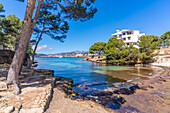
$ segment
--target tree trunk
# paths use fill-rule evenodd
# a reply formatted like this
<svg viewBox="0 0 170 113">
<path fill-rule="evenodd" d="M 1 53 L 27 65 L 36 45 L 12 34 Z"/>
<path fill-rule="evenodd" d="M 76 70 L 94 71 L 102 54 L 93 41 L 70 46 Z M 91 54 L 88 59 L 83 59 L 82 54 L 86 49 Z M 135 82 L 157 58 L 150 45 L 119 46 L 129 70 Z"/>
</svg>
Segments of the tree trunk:
<svg viewBox="0 0 170 113">
<path fill-rule="evenodd" d="M 33 50 L 32 58 L 31 62 L 28 67 L 30 69 L 34 61 L 34 57 L 35 57 L 36 50 L 40 41 L 41 40 L 44 29 L 41 31 L 41 32 L 40 36 L 38 40 L 35 45 L 34 52 Z"/>
<path fill-rule="evenodd" d="M 23 25 L 22 29 L 21 36 L 18 47 L 13 58 L 13 60 L 10 66 L 10 69 L 9 70 L 6 84 L 8 85 L 10 84 L 14 84 L 14 86 L 16 90 L 16 94 L 22 93 L 21 92 L 21 88 L 20 90 L 18 78 L 20 70 L 24 57 L 26 51 L 27 45 L 30 39 L 31 24 L 34 8 L 35 10 L 35 6 L 36 0 L 28 0 L 25 16 Z"/>
</svg>

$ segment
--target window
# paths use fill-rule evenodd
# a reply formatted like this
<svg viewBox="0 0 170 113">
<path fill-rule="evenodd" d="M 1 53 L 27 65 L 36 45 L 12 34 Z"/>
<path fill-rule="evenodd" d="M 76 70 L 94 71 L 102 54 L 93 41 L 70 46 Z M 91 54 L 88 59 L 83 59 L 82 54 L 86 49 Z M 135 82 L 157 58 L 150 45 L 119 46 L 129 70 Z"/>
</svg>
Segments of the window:
<svg viewBox="0 0 170 113">
<path fill-rule="evenodd" d="M 117 38 L 121 38 L 122 35 L 117 35 Z"/>
<path fill-rule="evenodd" d="M 135 43 L 134 41 L 133 45 L 137 45 L 136 41 Z"/>
<path fill-rule="evenodd" d="M 129 45 L 129 43 L 126 44 Z"/>
<path fill-rule="evenodd" d="M 127 38 L 123 38 L 124 42 L 126 39 Z"/>
<path fill-rule="evenodd" d="M 128 40 L 131 40 L 131 37 L 128 37 Z"/>
<path fill-rule="evenodd" d="M 126 33 L 123 33 L 123 35 L 126 35 Z"/>
<path fill-rule="evenodd" d="M 132 34 L 130 33 L 132 32 L 127 32 L 128 35 Z"/>
</svg>

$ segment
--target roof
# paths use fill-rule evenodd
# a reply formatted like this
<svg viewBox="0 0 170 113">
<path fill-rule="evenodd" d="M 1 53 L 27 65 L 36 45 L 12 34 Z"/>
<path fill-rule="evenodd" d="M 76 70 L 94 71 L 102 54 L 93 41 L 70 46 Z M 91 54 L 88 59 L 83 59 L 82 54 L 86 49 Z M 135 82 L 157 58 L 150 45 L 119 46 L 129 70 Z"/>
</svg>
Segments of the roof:
<svg viewBox="0 0 170 113">
<path fill-rule="evenodd" d="M 131 32 L 135 31 L 136 30 L 131 30 L 123 29 L 122 31 L 112 34 L 112 36 L 120 35 L 124 32 L 130 31 Z M 137 29 L 136 31 L 138 31 Z"/>
</svg>

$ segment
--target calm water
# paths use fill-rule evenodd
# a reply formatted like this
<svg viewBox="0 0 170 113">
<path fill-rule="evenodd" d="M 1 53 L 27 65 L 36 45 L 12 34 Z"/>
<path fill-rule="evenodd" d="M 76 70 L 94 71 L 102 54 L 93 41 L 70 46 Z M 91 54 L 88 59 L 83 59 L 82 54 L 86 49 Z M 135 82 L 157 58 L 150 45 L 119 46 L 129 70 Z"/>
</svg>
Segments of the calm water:
<svg viewBox="0 0 170 113">
<path fill-rule="evenodd" d="M 151 76 L 155 73 L 154 72 L 152 68 L 142 68 L 130 66 L 100 66 L 94 63 L 87 61 L 80 61 L 78 60 L 82 58 L 56 58 L 42 57 L 38 57 L 35 59 L 39 62 L 37 68 L 47 69 L 54 70 L 54 72 L 55 76 L 59 76 L 73 79 L 75 84 L 88 85 L 102 83 L 115 83 L 123 81 L 129 81 L 131 82 L 143 79 L 145 79 L 149 76 Z M 91 88 L 102 89 L 109 87 L 109 85 L 108 84 L 105 84 L 101 85 L 94 85 L 90 86 Z"/>
</svg>

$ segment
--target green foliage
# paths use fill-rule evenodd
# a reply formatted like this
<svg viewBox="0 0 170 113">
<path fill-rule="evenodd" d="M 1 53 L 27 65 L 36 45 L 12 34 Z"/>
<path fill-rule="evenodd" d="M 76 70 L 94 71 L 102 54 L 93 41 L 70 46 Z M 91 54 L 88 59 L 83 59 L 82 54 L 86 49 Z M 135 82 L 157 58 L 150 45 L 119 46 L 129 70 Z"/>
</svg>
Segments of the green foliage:
<svg viewBox="0 0 170 113">
<path fill-rule="evenodd" d="M 98 11 L 96 10 L 98 9 L 94 8 L 94 4 L 95 0 L 44 0 L 42 3 L 42 8 L 44 8 L 44 7 L 48 9 L 48 11 L 55 12 L 53 11 L 60 12 L 61 15 L 63 19 L 70 20 L 76 20 L 85 21 L 90 19 L 93 18 L 94 14 Z M 51 4 L 49 5 L 44 5 L 46 4 Z"/>
<path fill-rule="evenodd" d="M 52 38 L 56 40 L 58 40 L 62 42 L 65 40 L 62 40 L 66 38 L 66 36 L 65 34 L 68 32 L 69 28 L 67 21 L 62 20 L 60 15 L 59 13 L 57 14 L 52 13 L 47 10 L 46 8 L 42 8 L 39 15 L 39 18 L 38 18 L 36 26 L 34 30 L 34 34 L 38 35 L 38 37 L 41 32 L 42 32 Z"/>
<path fill-rule="evenodd" d="M 138 44 L 139 42 L 140 51 L 143 52 L 147 52 L 150 48 L 152 50 L 159 49 L 160 43 L 159 39 L 161 39 L 157 36 L 152 35 L 149 35 L 145 36 L 141 36 L 139 39 Z"/>
<path fill-rule="evenodd" d="M 139 49 L 135 48 L 131 43 L 129 46 L 125 46 L 125 44 L 122 39 L 118 39 L 115 37 L 111 37 L 113 38 L 110 38 L 106 46 L 105 47 L 105 52 L 107 59 L 109 63 L 124 64 L 133 64 L 137 62 L 139 57 L 141 56 L 140 51 L 139 53 Z"/>
<path fill-rule="evenodd" d="M 29 53 L 27 54 L 32 55 L 33 54 L 33 50 L 32 45 L 33 44 L 29 43 L 26 53 Z"/>
<path fill-rule="evenodd" d="M 34 36 L 39 37 L 43 36 L 41 35 L 42 33 L 45 34 L 54 39 L 63 42 L 66 37 L 66 35 L 65 35 L 68 31 L 69 28 L 68 23 L 69 20 L 73 20 L 78 21 L 76 20 L 85 21 L 91 19 L 97 11 L 97 10 L 93 5 L 95 1 L 96 0 L 44 0 L 40 2 L 37 3 L 41 4 L 41 7 L 39 16 L 36 24 L 37 24 L 35 28 L 34 29 Z M 38 39 L 37 43 L 39 41 Z M 20 1 L 22 0 L 18 0 Z"/>
<path fill-rule="evenodd" d="M 122 39 L 117 39 L 117 37 L 113 37 L 109 39 L 108 43 L 105 45 L 104 50 L 103 50 L 106 56 L 106 59 L 108 63 L 117 64 L 135 64 L 139 62 L 140 61 L 144 63 L 148 63 L 152 62 L 153 57 L 154 55 L 153 53 L 155 49 L 159 49 L 160 43 L 161 41 L 159 37 L 157 36 L 151 35 L 147 35 L 149 36 L 144 36 L 140 37 L 138 42 L 139 44 L 140 49 L 133 47 L 133 45 L 131 44 L 127 46 L 125 44 Z M 98 47 L 100 43 L 94 43 L 94 45 L 92 45 L 89 52 L 94 53 L 98 52 L 99 51 Z"/>
<path fill-rule="evenodd" d="M 149 35 L 145 36 L 141 36 L 139 39 L 138 44 L 139 42 L 140 51 L 142 54 L 142 59 L 143 63 L 149 63 L 153 61 L 154 54 L 151 54 L 155 51 L 153 50 L 159 49 L 160 43 L 160 38 L 157 36 L 152 35 Z"/>
<path fill-rule="evenodd" d="M 1 13 L 5 11 L 2 4 L 0 4 L 0 12 L 1 16 L 0 14 L 0 44 L 4 44 L 2 43 L 7 42 L 6 38 L 4 38 L 5 34 L 3 31 L 3 28 L 1 24 L 2 24 L 4 18 L 4 14 L 3 16 Z"/>
<path fill-rule="evenodd" d="M 102 42 L 98 42 L 96 43 L 95 43 L 91 46 L 89 51 L 91 52 L 89 53 L 98 53 L 101 54 L 99 53 L 104 52 L 104 50 L 106 43 Z"/>
<path fill-rule="evenodd" d="M 125 45 L 126 44 L 122 41 L 124 40 L 118 39 L 116 37 L 112 37 L 112 39 L 111 37 L 105 47 L 105 51 L 106 55 L 113 54 L 117 55 L 119 51 L 123 49 Z"/>
<path fill-rule="evenodd" d="M 0 13 L 5 12 L 3 5 L 0 3 Z M 4 14 L 0 14 L 0 17 L 4 17 Z"/>
<path fill-rule="evenodd" d="M 37 40 L 32 39 L 32 41 L 31 39 L 28 47 L 27 52 L 28 53 L 31 55 L 33 55 L 33 48 L 32 47 L 36 45 Z"/>
<path fill-rule="evenodd" d="M 63 42 L 66 37 L 66 35 L 65 35 L 68 31 L 69 28 L 68 23 L 67 21 L 72 20 L 76 20 L 85 21 L 91 19 L 97 11 L 97 10 L 98 9 L 94 8 L 94 4 L 95 0 L 37 0 L 39 1 L 35 0 L 37 1 L 37 5 L 40 6 L 40 11 L 38 7 L 37 6 L 35 17 L 38 16 L 39 16 L 38 19 L 33 17 L 29 17 L 33 19 L 33 23 L 31 24 L 34 28 L 34 34 L 33 36 L 39 37 L 43 36 L 40 34 L 43 33 L 49 36 L 54 39 L 59 40 L 62 42 Z M 17 1 L 23 2 L 26 0 L 18 0 Z M 36 22 L 37 26 L 36 27 L 34 22 Z M 39 15 L 37 15 L 38 13 Z"/>
<path fill-rule="evenodd" d="M 164 33 L 161 37 L 162 45 L 165 46 L 169 46 L 170 44 L 169 45 L 170 37 L 170 31 L 168 31 Z"/>
<path fill-rule="evenodd" d="M 9 16 L 0 20 L 0 38 L 1 36 L 0 42 L 1 44 L 5 44 L 8 45 L 9 48 L 13 50 L 15 50 L 15 49 L 18 44 L 19 38 L 21 33 L 22 23 L 19 18 L 14 15 L 9 15 Z"/>
</svg>

